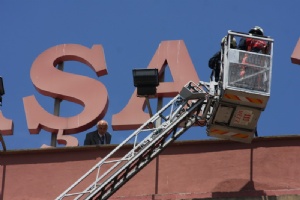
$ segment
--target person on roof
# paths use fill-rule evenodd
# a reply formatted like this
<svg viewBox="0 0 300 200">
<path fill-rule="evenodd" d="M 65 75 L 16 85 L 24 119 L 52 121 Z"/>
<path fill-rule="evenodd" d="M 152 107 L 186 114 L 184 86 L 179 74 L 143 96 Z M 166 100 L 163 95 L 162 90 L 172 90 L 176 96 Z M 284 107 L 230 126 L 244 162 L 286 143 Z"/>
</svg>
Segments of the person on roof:
<svg viewBox="0 0 300 200">
<path fill-rule="evenodd" d="M 222 38 L 221 43 L 221 49 L 210 58 L 208 64 L 209 68 L 213 69 L 212 70 L 210 78 L 210 80 L 213 80 L 213 76 L 215 82 L 218 82 L 220 78 L 220 71 L 222 59 L 221 56 L 221 51 L 223 51 L 225 42 L 227 41 L 227 36 L 226 36 Z M 230 48 L 237 48 L 237 43 L 235 38 L 233 37 L 230 42 Z"/>
<path fill-rule="evenodd" d="M 84 141 L 84 145 L 101 145 L 110 144 L 112 135 L 107 131 L 108 127 L 108 122 L 104 120 L 100 120 L 97 124 L 97 130 L 91 132 L 86 134 L 86 137 Z"/>
</svg>

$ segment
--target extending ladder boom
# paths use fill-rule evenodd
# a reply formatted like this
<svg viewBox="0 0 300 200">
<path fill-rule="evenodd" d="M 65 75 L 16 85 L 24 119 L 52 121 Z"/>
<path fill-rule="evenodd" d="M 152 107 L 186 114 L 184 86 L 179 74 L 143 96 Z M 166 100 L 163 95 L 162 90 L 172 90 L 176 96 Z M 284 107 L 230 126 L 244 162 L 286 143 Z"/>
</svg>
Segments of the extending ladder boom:
<svg viewBox="0 0 300 200">
<path fill-rule="evenodd" d="M 126 139 L 84 175 L 58 197 L 55 200 L 68 199 L 107 199 L 111 196 L 122 186 L 149 163 L 171 143 L 191 127 L 199 120 L 204 119 L 209 111 L 213 96 L 209 94 L 209 90 L 207 86 L 201 83 L 197 84 L 190 82 L 183 87 L 181 92 L 166 105 Z M 133 144 L 131 149 L 121 159 L 113 159 L 120 150 L 125 144 Z M 94 179 L 92 184 L 87 184 L 87 180 L 91 180 L 91 176 Z"/>
</svg>

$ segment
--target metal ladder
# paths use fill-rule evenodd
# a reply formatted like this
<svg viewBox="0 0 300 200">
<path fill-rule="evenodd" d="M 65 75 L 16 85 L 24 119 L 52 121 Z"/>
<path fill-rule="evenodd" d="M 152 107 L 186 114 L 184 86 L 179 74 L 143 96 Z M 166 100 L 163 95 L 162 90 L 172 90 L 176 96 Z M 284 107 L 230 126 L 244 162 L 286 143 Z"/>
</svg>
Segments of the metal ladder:
<svg viewBox="0 0 300 200">
<path fill-rule="evenodd" d="M 98 163 L 59 196 L 55 200 L 70 199 L 107 199 L 111 196 L 121 187 L 156 157 L 164 149 L 197 122 L 206 118 L 209 114 L 213 95 L 209 94 L 209 88 L 202 82 L 196 84 L 191 81 L 184 86 L 179 94 L 175 97 L 166 105 L 126 139 L 120 144 Z M 132 147 L 121 159 L 112 159 L 113 157 L 120 156 L 118 153 L 123 146 L 130 143 Z M 93 182 L 89 185 L 87 182 L 92 180 Z"/>
</svg>

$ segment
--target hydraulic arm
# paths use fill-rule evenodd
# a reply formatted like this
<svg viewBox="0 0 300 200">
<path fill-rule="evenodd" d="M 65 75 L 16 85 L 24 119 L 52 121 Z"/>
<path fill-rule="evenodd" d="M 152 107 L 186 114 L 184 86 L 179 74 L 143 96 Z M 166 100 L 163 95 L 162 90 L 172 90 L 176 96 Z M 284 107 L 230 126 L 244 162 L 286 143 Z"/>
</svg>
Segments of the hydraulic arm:
<svg viewBox="0 0 300 200">
<path fill-rule="evenodd" d="M 57 198 L 57 200 L 70 197 L 73 199 L 107 199 L 112 195 L 123 185 L 155 158 L 159 153 L 197 122 L 203 120 L 209 112 L 209 105 L 213 96 L 210 95 L 208 87 L 204 84 L 200 83 L 198 85 L 190 81 L 186 86 L 183 87 L 181 92 L 166 105 L 126 139 L 111 152 Z M 119 159 L 114 159 L 115 156 L 124 145 L 133 143 L 132 147 L 125 156 Z M 94 181 L 89 185 L 84 181 L 87 179 L 91 179 L 92 176 Z M 84 188 L 84 190 L 80 190 L 77 188 Z"/>
</svg>

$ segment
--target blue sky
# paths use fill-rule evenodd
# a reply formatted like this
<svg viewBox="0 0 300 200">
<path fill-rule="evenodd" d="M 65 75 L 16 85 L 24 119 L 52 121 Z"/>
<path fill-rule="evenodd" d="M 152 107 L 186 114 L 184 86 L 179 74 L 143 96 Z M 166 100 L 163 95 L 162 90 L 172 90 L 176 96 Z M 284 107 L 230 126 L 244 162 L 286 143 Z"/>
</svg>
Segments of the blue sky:
<svg viewBox="0 0 300 200">
<path fill-rule="evenodd" d="M 134 90 L 132 75 L 132 68 L 146 68 L 151 60 L 160 42 L 168 40 L 183 40 L 188 50 L 199 77 L 203 81 L 209 81 L 210 70 L 207 65 L 208 59 L 219 49 L 221 38 L 230 30 L 248 32 L 250 28 L 256 25 L 260 26 L 264 29 L 265 34 L 274 38 L 274 52 L 271 94 L 266 110 L 262 113 L 258 125 L 259 136 L 298 135 L 299 112 L 298 103 L 299 96 L 297 83 L 300 72 L 299 66 L 292 64 L 290 58 L 300 35 L 300 27 L 297 21 L 300 17 L 299 8 L 300 4 L 298 0 L 283 1 L 265 0 L 242 1 L 238 0 L 166 0 L 162 1 L 138 0 L 89 0 L 85 1 L 73 0 L 62 1 L 54 0 L 30 0 L 26 1 L 16 0 L 0 0 L 0 76 L 4 78 L 5 93 L 1 109 L 5 117 L 14 120 L 14 134 L 10 136 L 3 136 L 8 150 L 38 148 L 44 144 L 50 145 L 50 133 L 43 131 L 36 135 L 31 135 L 27 128 L 23 102 L 24 97 L 34 95 L 46 111 L 53 113 L 54 100 L 37 92 L 30 79 L 30 69 L 34 61 L 42 52 L 56 45 L 72 43 L 90 47 L 95 44 L 103 45 L 108 71 L 107 75 L 98 78 L 88 66 L 74 62 L 65 63 L 65 71 L 83 75 L 99 80 L 106 86 L 109 96 L 109 108 L 104 118 L 111 124 L 112 115 L 120 112 L 128 102 Z M 82 107 L 78 104 L 62 101 L 60 115 L 66 117 L 74 116 L 82 111 Z M 181 136 L 180 140 L 191 140 L 208 139 L 204 128 L 197 127 L 191 129 Z M 112 135 L 112 144 L 118 144 L 134 131 L 113 131 L 110 125 L 109 131 Z M 94 127 L 86 131 L 74 135 L 82 146 L 86 132 L 96 129 Z"/>
</svg>

